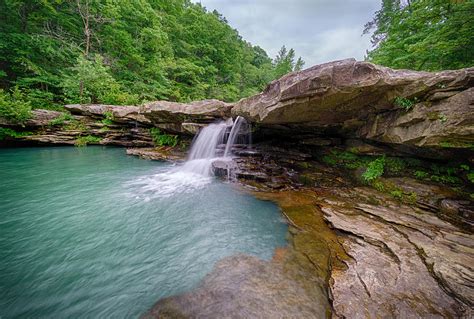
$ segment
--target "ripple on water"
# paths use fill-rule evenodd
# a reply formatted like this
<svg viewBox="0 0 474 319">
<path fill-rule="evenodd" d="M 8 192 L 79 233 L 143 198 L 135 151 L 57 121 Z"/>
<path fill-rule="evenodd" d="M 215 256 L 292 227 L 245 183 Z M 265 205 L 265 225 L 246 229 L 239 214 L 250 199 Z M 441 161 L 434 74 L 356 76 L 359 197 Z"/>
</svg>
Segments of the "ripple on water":
<svg viewBox="0 0 474 319">
<path fill-rule="evenodd" d="M 64 317 L 136 317 L 151 307 L 156 300 L 183 292 L 194 288 L 218 260 L 239 252 L 269 259 L 275 247 L 285 245 L 286 225 L 281 221 L 276 205 L 237 192 L 229 186 L 189 172 L 178 172 L 175 167 L 125 156 L 122 149 L 95 147 L 83 148 L 58 147 L 48 148 L 0 149 L 0 266 L 0 317 L 32 317 L 37 318 Z"/>
</svg>

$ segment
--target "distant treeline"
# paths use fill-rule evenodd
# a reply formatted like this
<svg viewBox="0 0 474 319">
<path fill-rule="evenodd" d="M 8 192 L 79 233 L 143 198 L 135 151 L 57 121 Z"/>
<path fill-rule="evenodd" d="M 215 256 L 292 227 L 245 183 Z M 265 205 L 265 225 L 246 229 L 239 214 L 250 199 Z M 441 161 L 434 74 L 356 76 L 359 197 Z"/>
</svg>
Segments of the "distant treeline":
<svg viewBox="0 0 474 319">
<path fill-rule="evenodd" d="M 395 68 L 435 71 L 450 69 L 456 69 L 474 66 L 474 0 L 382 0 L 382 8 L 375 13 L 374 19 L 366 24 L 365 33 L 370 33 L 373 29 L 372 41 L 374 48 L 368 55 L 368 59 L 373 62 Z"/>
<path fill-rule="evenodd" d="M 234 101 L 261 91 L 270 81 L 292 70 L 301 69 L 304 63 L 300 58 L 296 60 L 294 50 L 283 47 L 275 59 L 271 59 L 264 50 L 243 40 L 236 30 L 231 28 L 224 17 L 216 11 L 210 12 L 200 5 L 184 0 L 0 0 L 0 104 L 7 106 L 10 117 L 16 117 L 12 104 L 25 108 L 54 108 L 65 103 L 90 103 L 137 104 L 152 100 L 186 101 L 211 98 L 227 101 Z"/>
</svg>

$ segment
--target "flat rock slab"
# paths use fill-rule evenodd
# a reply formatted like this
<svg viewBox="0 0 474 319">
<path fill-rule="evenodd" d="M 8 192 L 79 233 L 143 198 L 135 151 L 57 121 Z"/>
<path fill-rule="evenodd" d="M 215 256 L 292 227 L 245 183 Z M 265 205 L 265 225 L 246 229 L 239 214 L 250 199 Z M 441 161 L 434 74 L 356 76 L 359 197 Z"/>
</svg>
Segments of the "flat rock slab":
<svg viewBox="0 0 474 319">
<path fill-rule="evenodd" d="M 335 317 L 360 318 L 468 318 L 473 315 L 474 285 L 474 236 L 436 217 L 433 213 L 401 204 L 374 190 L 366 188 L 333 190 L 337 196 L 331 199 L 327 198 L 320 205 L 327 221 L 335 229 L 343 233 L 342 243 L 351 259 L 346 261 L 347 269 L 332 271 L 330 285 L 333 298 Z"/>
</svg>

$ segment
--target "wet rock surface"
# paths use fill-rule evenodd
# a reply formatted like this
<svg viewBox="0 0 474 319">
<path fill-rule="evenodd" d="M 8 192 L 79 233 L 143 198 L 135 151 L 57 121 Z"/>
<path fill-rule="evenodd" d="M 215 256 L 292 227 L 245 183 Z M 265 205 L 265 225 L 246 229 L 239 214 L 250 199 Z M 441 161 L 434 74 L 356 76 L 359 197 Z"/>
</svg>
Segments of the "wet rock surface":
<svg viewBox="0 0 474 319">
<path fill-rule="evenodd" d="M 326 318 L 328 303 L 325 295 L 317 289 L 317 282 L 312 290 L 294 280 L 291 273 L 286 272 L 282 263 L 264 261 L 252 256 L 236 255 L 222 260 L 218 262 L 211 273 L 206 277 L 198 288 L 191 292 L 161 300 L 141 318 L 290 318 L 296 315 L 302 318 Z"/>
<path fill-rule="evenodd" d="M 161 161 L 171 161 L 176 162 L 183 161 L 186 155 L 185 152 L 179 149 L 170 147 L 159 147 L 157 148 L 130 148 L 126 150 L 126 155 L 132 155 L 137 156 L 143 159 Z"/>
<path fill-rule="evenodd" d="M 377 317 L 420 318 L 470 317 L 472 313 L 474 270 L 474 239 L 471 233 L 467 233 L 427 211 L 401 204 L 374 190 L 366 188 L 336 189 L 332 198 L 323 198 L 319 205 L 331 227 L 341 232 L 341 242 L 350 258 L 346 263 L 348 269 L 341 271 L 332 271 L 330 283 L 335 316 L 356 318 Z"/>
</svg>

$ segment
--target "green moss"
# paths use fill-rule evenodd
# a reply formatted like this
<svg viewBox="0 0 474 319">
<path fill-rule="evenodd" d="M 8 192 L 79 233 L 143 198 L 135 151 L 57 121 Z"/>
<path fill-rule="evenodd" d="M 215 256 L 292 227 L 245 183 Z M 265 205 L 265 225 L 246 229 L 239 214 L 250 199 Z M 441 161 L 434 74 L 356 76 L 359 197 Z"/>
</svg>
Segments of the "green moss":
<svg viewBox="0 0 474 319">
<path fill-rule="evenodd" d="M 89 144 L 98 144 L 100 143 L 102 139 L 99 137 L 91 135 L 86 135 L 88 136 L 82 136 L 77 138 L 74 145 L 80 147 L 86 146 Z"/>
<path fill-rule="evenodd" d="M 150 133 L 153 141 L 156 146 L 170 146 L 175 147 L 178 143 L 178 136 L 176 135 L 172 135 L 166 134 L 161 132 L 159 128 L 154 127 L 150 129 Z"/>
<path fill-rule="evenodd" d="M 323 162 L 331 166 L 338 166 L 353 170 L 362 167 L 366 167 L 370 161 L 370 157 L 361 156 L 357 155 L 352 152 L 342 151 L 336 150 L 332 150 L 329 154 L 322 157 Z"/>
<path fill-rule="evenodd" d="M 438 118 L 440 121 L 440 122 L 445 123 L 447 120 L 448 119 L 446 115 L 442 114 L 440 114 Z"/>
<path fill-rule="evenodd" d="M 26 136 L 33 135 L 33 133 L 29 132 L 18 132 L 12 129 L 0 127 L 0 141 L 5 139 L 8 138 L 18 138 Z"/>
<path fill-rule="evenodd" d="M 427 172 L 419 170 L 418 170 L 414 172 L 414 176 L 418 179 L 425 179 L 430 175 Z"/>
<path fill-rule="evenodd" d="M 392 174 L 398 174 L 402 172 L 406 167 L 407 166 L 404 160 L 400 158 L 396 157 L 387 157 L 385 161 L 385 165 L 387 173 Z"/>
</svg>

